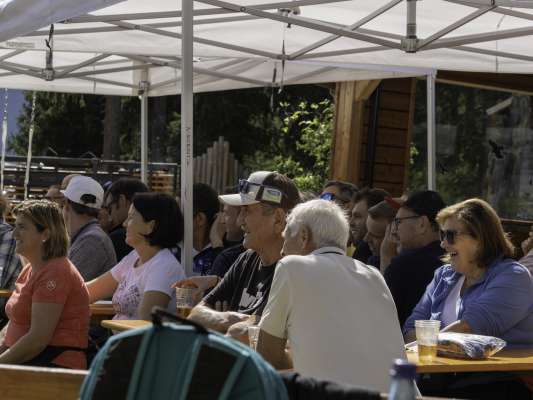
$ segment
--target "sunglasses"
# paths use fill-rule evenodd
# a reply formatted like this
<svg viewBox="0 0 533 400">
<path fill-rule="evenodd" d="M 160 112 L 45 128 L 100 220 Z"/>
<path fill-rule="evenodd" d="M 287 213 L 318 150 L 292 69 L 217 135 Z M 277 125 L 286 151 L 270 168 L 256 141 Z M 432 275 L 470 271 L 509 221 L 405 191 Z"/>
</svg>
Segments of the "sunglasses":
<svg viewBox="0 0 533 400">
<path fill-rule="evenodd" d="M 322 193 L 319 197 L 321 199 L 329 201 L 337 201 L 342 203 L 345 204 L 349 202 L 349 200 L 342 199 L 341 197 L 337 196 L 332 193 L 328 192 L 324 192 L 326 193 Z"/>
<path fill-rule="evenodd" d="M 249 181 L 244 179 L 240 179 L 238 186 L 239 193 L 251 198 L 256 201 L 264 202 L 273 204 L 277 205 L 281 205 L 283 197 L 283 192 L 278 189 L 271 187 L 255 183 Z"/>
<path fill-rule="evenodd" d="M 456 238 L 459 235 L 466 234 L 466 233 L 455 230 L 440 230 L 439 233 L 441 242 L 446 241 L 451 245 L 455 244 Z"/>
</svg>

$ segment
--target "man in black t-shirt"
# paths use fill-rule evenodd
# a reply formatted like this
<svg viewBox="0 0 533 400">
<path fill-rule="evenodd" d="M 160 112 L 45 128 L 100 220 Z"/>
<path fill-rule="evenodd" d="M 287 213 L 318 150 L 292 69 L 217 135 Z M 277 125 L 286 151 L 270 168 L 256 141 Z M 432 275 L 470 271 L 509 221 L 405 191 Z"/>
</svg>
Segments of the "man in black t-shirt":
<svg viewBox="0 0 533 400">
<path fill-rule="evenodd" d="M 300 200 L 299 193 L 294 183 L 287 177 L 276 172 L 260 171 L 252 173 L 248 179 L 239 181 L 239 193 L 220 196 L 220 201 L 232 206 L 241 206 L 239 220 L 244 232 L 243 246 L 247 249 L 235 262 L 222 280 L 216 276 L 192 277 L 176 284 L 180 286 L 195 286 L 204 291 L 218 284 L 192 311 L 189 318 L 198 322 L 209 328 L 226 333 L 230 327 L 239 322 L 248 320 L 251 314 L 261 315 L 267 300 L 276 264 L 280 258 L 283 241 L 282 233 L 284 229 L 286 215 Z M 247 326 L 237 328 L 243 336 L 247 331 Z M 234 337 L 240 334 L 234 332 Z"/>
<path fill-rule="evenodd" d="M 109 215 L 109 220 L 110 230 L 108 234 L 112 242 L 116 254 L 117 262 L 121 261 L 123 257 L 133 250 L 125 241 L 126 231 L 123 224 L 127 217 L 129 209 L 132 203 L 132 199 L 136 193 L 141 193 L 148 192 L 148 188 L 141 180 L 130 178 L 121 178 L 114 182 L 106 191 L 102 208 L 106 209 Z"/>
</svg>

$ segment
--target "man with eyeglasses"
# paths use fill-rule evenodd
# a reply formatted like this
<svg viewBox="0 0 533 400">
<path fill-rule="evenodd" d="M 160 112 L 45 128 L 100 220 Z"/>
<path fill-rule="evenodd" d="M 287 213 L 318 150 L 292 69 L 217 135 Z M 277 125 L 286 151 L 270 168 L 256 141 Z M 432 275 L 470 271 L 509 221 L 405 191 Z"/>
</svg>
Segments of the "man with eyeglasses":
<svg viewBox="0 0 533 400">
<path fill-rule="evenodd" d="M 411 194 L 403 204 L 398 204 L 399 208 L 391 226 L 391 236 L 398 242 L 400 249 L 399 254 L 382 254 L 382 267 L 385 279 L 395 301 L 401 327 L 409 316 L 423 294 L 427 285 L 431 282 L 435 270 L 444 264 L 441 259 L 445 251 L 440 247 L 439 229 L 435 218 L 438 213 L 445 205 L 438 192 L 426 190 Z M 392 249 L 396 246 L 382 246 L 382 250 Z M 391 260 L 389 265 L 384 265 L 387 259 Z"/>
<path fill-rule="evenodd" d="M 103 208 L 107 211 L 108 217 L 109 235 L 116 253 L 118 263 L 124 257 L 134 249 L 125 243 L 126 233 L 126 229 L 122 226 L 128 215 L 128 212 L 135 194 L 149 191 L 148 187 L 140 180 L 131 178 L 121 178 L 110 185 L 106 192 L 104 197 Z"/>
<path fill-rule="evenodd" d="M 176 284 L 176 286 L 195 286 L 201 291 L 205 291 L 217 285 L 192 311 L 189 318 L 201 323 L 208 328 L 223 332 L 227 332 L 235 337 L 241 337 L 247 334 L 247 325 L 236 323 L 249 320 L 250 315 L 261 315 L 267 301 L 276 265 L 280 258 L 283 241 L 282 233 L 285 227 L 285 219 L 287 214 L 300 200 L 299 192 L 292 180 L 277 172 L 261 171 L 252 173 L 247 180 L 241 180 L 239 184 L 239 193 L 219 196 L 222 202 L 231 206 L 240 206 L 239 220 L 244 232 L 243 246 L 248 250 L 240 255 L 221 281 L 218 276 L 192 277 Z"/>
</svg>

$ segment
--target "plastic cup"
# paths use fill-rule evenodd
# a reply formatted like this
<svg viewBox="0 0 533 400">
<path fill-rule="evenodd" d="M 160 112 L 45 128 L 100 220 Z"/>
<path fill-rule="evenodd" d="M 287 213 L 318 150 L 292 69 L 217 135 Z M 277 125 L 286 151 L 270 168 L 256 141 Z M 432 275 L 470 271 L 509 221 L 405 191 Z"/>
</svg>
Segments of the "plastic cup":
<svg viewBox="0 0 533 400">
<path fill-rule="evenodd" d="M 248 325 L 248 330 L 249 344 L 252 349 L 255 350 L 257 349 L 257 344 L 259 335 L 260 327 L 255 325 L 250 325 L 249 327 Z"/>
<path fill-rule="evenodd" d="M 179 316 L 183 318 L 187 318 L 195 304 L 195 295 L 198 289 L 190 287 L 176 287 L 176 304 L 178 317 Z"/>
<path fill-rule="evenodd" d="M 431 361 L 437 354 L 438 335 L 440 328 L 440 320 L 415 320 L 415 326 L 417 343 L 419 360 L 422 361 Z"/>
</svg>

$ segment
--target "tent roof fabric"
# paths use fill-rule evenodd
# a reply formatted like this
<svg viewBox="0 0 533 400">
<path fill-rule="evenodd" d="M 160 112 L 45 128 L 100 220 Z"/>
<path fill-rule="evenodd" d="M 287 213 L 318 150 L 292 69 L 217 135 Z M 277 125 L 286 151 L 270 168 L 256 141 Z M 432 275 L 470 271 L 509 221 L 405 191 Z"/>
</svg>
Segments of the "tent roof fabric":
<svg viewBox="0 0 533 400">
<path fill-rule="evenodd" d="M 48 0 L 44 1 L 34 0 L 0 0 L 0 43 L 13 37 L 28 33 L 47 25 L 59 21 L 104 7 L 109 6 L 122 0 Z"/>
<path fill-rule="evenodd" d="M 437 69 L 507 73 L 530 73 L 533 69 L 533 50 L 529 36 L 533 35 L 533 1 L 447 0 L 406 1 L 400 0 L 302 0 L 276 2 L 261 0 L 236 0 L 232 2 L 217 0 L 195 0 L 194 23 L 194 91 L 199 92 L 265 86 L 426 75 Z M 181 2 L 174 0 L 128 0 L 86 15 L 82 15 L 54 25 L 53 46 L 53 65 L 49 62 L 46 70 L 48 27 L 43 29 L 0 43 L 0 87 L 53 91 L 127 95 L 137 95 L 144 89 L 151 96 L 175 94 L 180 91 Z M 410 33 L 417 36 L 407 38 L 408 15 Z"/>
</svg>

